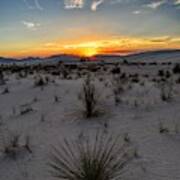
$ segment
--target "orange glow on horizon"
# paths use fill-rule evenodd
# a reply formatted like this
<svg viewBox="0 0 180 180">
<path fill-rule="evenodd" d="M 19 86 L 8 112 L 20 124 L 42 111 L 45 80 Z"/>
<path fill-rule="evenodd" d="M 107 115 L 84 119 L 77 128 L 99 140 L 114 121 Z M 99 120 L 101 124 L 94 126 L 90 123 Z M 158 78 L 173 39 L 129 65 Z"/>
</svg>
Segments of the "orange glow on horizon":
<svg viewBox="0 0 180 180">
<path fill-rule="evenodd" d="M 100 54 L 113 54 L 124 55 L 135 52 L 140 51 L 144 51 L 160 49 L 180 49 L 180 37 L 154 37 L 150 38 L 134 37 L 101 37 L 95 38 L 88 37 L 85 39 L 80 38 L 75 40 L 69 41 L 61 41 L 43 42 L 45 43 L 39 42 L 40 43 L 35 42 L 31 44 L 24 42 L 17 46 L 16 44 L 11 44 L 6 46 L 2 49 L 0 49 L 0 56 L 22 58 L 22 57 L 33 56 L 45 57 L 50 56 L 56 54 L 66 54 L 82 56 L 89 57 Z"/>
<path fill-rule="evenodd" d="M 98 54 L 98 50 L 95 48 L 85 48 L 81 50 L 78 54 L 78 55 L 87 57 L 91 57 Z"/>
</svg>

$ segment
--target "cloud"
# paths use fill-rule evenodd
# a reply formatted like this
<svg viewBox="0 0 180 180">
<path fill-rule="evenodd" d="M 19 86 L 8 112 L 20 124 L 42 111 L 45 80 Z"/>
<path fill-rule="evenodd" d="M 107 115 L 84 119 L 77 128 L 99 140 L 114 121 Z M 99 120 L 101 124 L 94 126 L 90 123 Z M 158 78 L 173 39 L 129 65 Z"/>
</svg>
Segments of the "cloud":
<svg viewBox="0 0 180 180">
<path fill-rule="evenodd" d="M 169 36 L 163 36 L 161 37 L 157 37 L 151 38 L 151 42 L 158 43 L 165 43 L 170 42 L 173 38 Z"/>
<path fill-rule="evenodd" d="M 110 4 L 114 4 L 123 3 L 129 4 L 127 3 L 133 3 L 139 0 L 110 0 Z"/>
<path fill-rule="evenodd" d="M 174 5 L 180 5 L 180 0 L 175 0 Z"/>
<path fill-rule="evenodd" d="M 29 9 L 37 9 L 42 11 L 43 9 L 43 8 L 39 2 L 39 0 L 32 0 L 34 1 L 30 0 L 32 1 L 28 0 L 23 0 Z M 31 2 L 31 3 L 30 4 L 30 2 Z"/>
<path fill-rule="evenodd" d="M 36 8 L 40 10 L 43 10 L 43 7 L 40 5 L 39 0 L 34 0 Z"/>
<path fill-rule="evenodd" d="M 144 5 L 147 7 L 152 9 L 156 9 L 159 8 L 163 3 L 164 5 L 164 1 L 156 1 L 158 2 L 154 2 Z"/>
<path fill-rule="evenodd" d="M 36 23 L 28 21 L 22 21 L 22 24 L 28 29 L 33 30 L 37 30 L 37 28 L 41 25 L 38 23 Z"/>
<path fill-rule="evenodd" d="M 161 1 L 152 2 L 148 4 L 147 4 L 144 6 L 155 10 L 156 9 L 158 8 L 166 2 L 165 0 L 161 0 Z"/>
<path fill-rule="evenodd" d="M 81 8 L 85 7 L 84 6 L 84 0 L 64 0 L 64 8 L 67 9 Z"/>
<path fill-rule="evenodd" d="M 163 45 L 169 45 L 169 43 L 175 43 L 180 41 L 180 37 L 163 36 L 157 37 L 152 37 L 146 38 L 136 37 L 119 36 L 115 37 L 110 37 L 105 39 L 97 40 L 87 41 L 76 43 L 71 42 L 70 44 L 65 43 L 65 44 L 57 42 L 52 42 L 46 43 L 45 42 L 44 47 L 50 48 L 49 47 L 55 48 L 53 47 L 64 49 L 62 50 L 73 49 L 71 50 L 82 48 L 95 48 L 106 49 L 106 50 L 110 48 L 112 50 L 116 50 L 120 48 L 121 48 L 122 51 L 126 50 L 128 47 L 130 51 L 131 50 L 138 48 L 143 49 L 143 48 L 160 47 L 167 47 Z"/>
<path fill-rule="evenodd" d="M 79 9 L 83 8 L 85 4 L 85 0 L 64 0 L 64 8 L 67 9 L 73 9 L 77 8 Z M 92 1 L 91 5 L 91 9 L 92 11 L 96 11 L 99 5 L 100 5 L 106 0 L 90 0 Z"/>
<path fill-rule="evenodd" d="M 140 11 L 142 10 L 138 10 L 131 12 L 136 15 L 143 13 Z"/>
<path fill-rule="evenodd" d="M 104 0 L 100 0 L 96 1 L 98 0 L 93 0 L 92 4 L 91 5 L 91 9 L 92 11 L 96 11 L 98 6 L 104 2 Z"/>
</svg>

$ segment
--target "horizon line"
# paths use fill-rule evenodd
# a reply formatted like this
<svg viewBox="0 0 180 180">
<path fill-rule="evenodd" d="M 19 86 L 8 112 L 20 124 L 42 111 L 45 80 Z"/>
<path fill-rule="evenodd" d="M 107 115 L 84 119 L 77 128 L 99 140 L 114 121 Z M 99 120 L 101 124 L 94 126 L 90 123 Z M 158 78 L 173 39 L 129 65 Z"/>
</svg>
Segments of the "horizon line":
<svg viewBox="0 0 180 180">
<path fill-rule="evenodd" d="M 52 58 L 54 56 L 72 56 L 82 58 L 87 58 L 87 59 L 99 56 L 111 56 L 124 57 L 132 55 L 135 55 L 143 53 L 157 52 L 174 51 L 180 51 L 180 48 L 175 48 L 173 49 L 169 48 L 166 48 L 162 49 L 157 49 L 145 50 L 141 50 L 132 52 L 132 51 L 128 53 L 129 52 L 123 53 L 98 53 L 94 55 L 90 56 L 81 55 L 70 53 L 66 53 L 52 54 L 47 56 L 39 55 L 40 56 L 36 55 L 32 55 L 19 57 L 7 56 L 1 56 L 0 54 L 0 58 L 8 59 L 21 60 L 22 60 L 30 58 L 45 59 Z"/>
</svg>

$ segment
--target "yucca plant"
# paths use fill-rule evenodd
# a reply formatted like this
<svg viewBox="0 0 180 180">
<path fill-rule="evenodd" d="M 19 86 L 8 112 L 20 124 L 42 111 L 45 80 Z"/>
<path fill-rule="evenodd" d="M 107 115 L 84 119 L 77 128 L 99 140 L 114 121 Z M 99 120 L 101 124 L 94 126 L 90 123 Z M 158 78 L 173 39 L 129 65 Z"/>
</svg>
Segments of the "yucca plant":
<svg viewBox="0 0 180 180">
<path fill-rule="evenodd" d="M 85 140 L 80 140 L 77 142 L 70 141 L 66 139 L 62 143 L 59 148 L 53 148 L 54 150 L 50 157 L 50 162 L 49 162 L 51 174 L 58 179 L 75 180 L 113 180 L 120 179 L 122 175 L 125 170 L 126 165 L 133 159 L 134 155 L 132 149 L 128 143 L 124 142 L 119 144 L 118 138 L 109 137 L 105 137 L 105 135 L 97 134 L 93 140 L 89 138 Z"/>
<path fill-rule="evenodd" d="M 97 115 L 97 100 L 98 98 L 96 90 L 94 83 L 93 83 L 91 78 L 89 74 L 84 81 L 82 88 L 82 91 L 79 97 L 83 104 L 85 108 L 85 114 L 86 118 L 90 118 L 96 115 Z"/>
</svg>

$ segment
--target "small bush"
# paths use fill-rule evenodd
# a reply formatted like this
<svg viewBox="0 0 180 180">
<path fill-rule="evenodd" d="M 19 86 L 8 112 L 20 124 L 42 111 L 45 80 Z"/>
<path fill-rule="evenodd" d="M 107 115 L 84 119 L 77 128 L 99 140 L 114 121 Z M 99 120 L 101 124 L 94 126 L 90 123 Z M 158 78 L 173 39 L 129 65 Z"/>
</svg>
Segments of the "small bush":
<svg viewBox="0 0 180 180">
<path fill-rule="evenodd" d="M 166 101 L 167 102 L 171 100 L 172 100 L 173 96 L 174 87 L 174 83 L 172 79 L 162 79 L 160 83 L 159 84 L 160 94 L 162 101 Z"/>
<path fill-rule="evenodd" d="M 163 77 L 164 75 L 164 71 L 163 70 L 159 70 L 158 72 L 158 76 Z"/>
<path fill-rule="evenodd" d="M 161 123 L 159 125 L 159 133 L 164 134 L 165 133 L 169 133 L 169 129 L 166 127 Z"/>
<path fill-rule="evenodd" d="M 20 142 L 20 135 L 18 134 L 14 134 L 16 135 L 11 136 L 8 141 L 4 144 L 3 149 L 2 151 L 5 156 L 12 159 L 16 159 L 19 153 L 23 151 L 24 150 L 25 150 L 30 153 L 32 153 L 32 151 L 30 145 L 30 140 L 29 136 L 26 137 L 24 145 L 21 145 Z"/>
<path fill-rule="evenodd" d="M 170 71 L 166 71 L 166 77 L 167 79 L 171 77 L 171 72 Z"/>
<path fill-rule="evenodd" d="M 9 144 L 6 144 L 4 147 L 4 154 L 5 154 L 10 157 L 14 159 L 15 159 L 17 152 L 18 148 L 19 144 L 18 146 L 19 139 L 19 135 L 14 135 L 16 136 L 13 136 L 10 140 Z"/>
<path fill-rule="evenodd" d="M 60 67 L 60 73 L 62 76 L 62 78 L 67 79 L 68 75 L 69 75 L 69 71 L 67 67 L 62 63 L 61 63 L 59 67 Z"/>
<path fill-rule="evenodd" d="M 176 64 L 173 69 L 173 73 L 175 74 L 179 74 L 180 72 L 180 64 Z"/>
<path fill-rule="evenodd" d="M 5 83 L 4 75 L 2 71 L 0 71 L 0 85 L 4 85 Z"/>
<path fill-rule="evenodd" d="M 54 102 L 57 103 L 60 101 L 60 97 L 59 97 L 56 95 L 54 95 Z"/>
<path fill-rule="evenodd" d="M 120 67 L 115 67 L 111 70 L 112 74 L 120 74 L 121 72 L 121 71 Z"/>
<path fill-rule="evenodd" d="M 9 92 L 9 88 L 7 87 L 6 86 L 2 93 L 3 94 L 8 94 Z"/>
<path fill-rule="evenodd" d="M 119 76 L 114 76 L 112 83 L 113 87 L 113 91 L 114 95 L 115 105 L 119 105 L 117 104 L 121 103 L 122 99 L 121 99 L 123 94 L 125 91 L 126 87 L 125 87 L 127 84 L 128 79 L 127 79 L 126 75 L 123 75 Z"/>
<path fill-rule="evenodd" d="M 43 77 L 38 77 L 35 81 L 34 85 L 37 87 L 43 87 L 43 86 L 47 85 L 47 81 L 42 78 Z"/>
<path fill-rule="evenodd" d="M 24 115 L 28 113 L 33 112 L 33 107 L 32 109 L 31 104 L 27 104 L 29 103 L 22 105 L 20 107 L 20 115 Z"/>
</svg>

